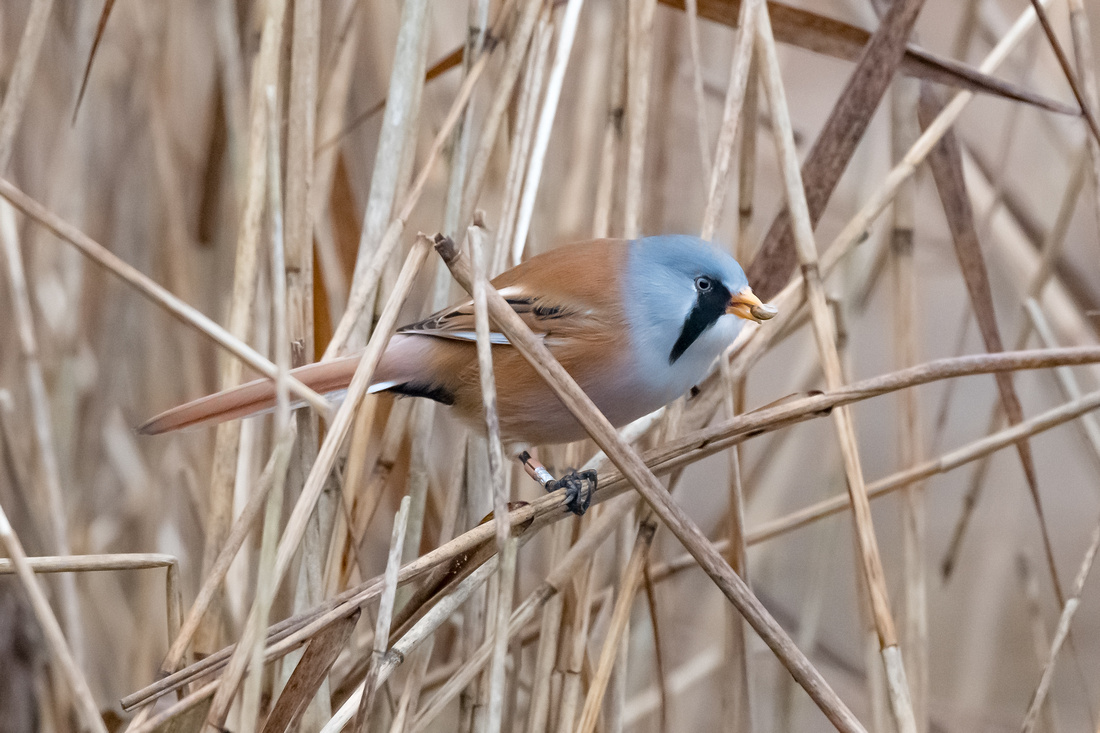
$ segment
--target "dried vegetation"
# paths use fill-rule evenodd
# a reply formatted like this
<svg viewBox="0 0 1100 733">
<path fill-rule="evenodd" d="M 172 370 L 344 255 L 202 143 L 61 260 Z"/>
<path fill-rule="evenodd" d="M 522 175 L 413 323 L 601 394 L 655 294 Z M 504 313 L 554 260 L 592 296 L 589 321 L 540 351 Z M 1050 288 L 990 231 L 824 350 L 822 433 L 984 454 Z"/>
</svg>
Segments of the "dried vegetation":
<svg viewBox="0 0 1100 733">
<path fill-rule="evenodd" d="M 0 555 L 0 731 L 512 731 L 1097 730 L 1100 702 L 1100 597 L 1088 576 L 1100 538 L 1097 309 L 1100 304 L 1100 133 L 1093 26 L 1098 11 L 1081 0 L 868 0 L 790 5 L 752 0 L 400 0 L 269 0 L 75 3 L 32 0 L 0 7 L 0 304 Z M 695 232 L 731 248 L 781 316 L 747 333 L 689 398 L 616 434 L 484 279 L 528 255 L 576 238 Z M 447 304 L 467 289 L 477 300 L 483 374 L 489 374 L 488 318 L 507 333 L 588 427 L 593 441 L 540 451 L 546 465 L 600 467 L 594 509 L 578 520 L 501 455 L 490 409 L 489 438 L 468 435 L 431 403 L 363 394 L 393 327 Z M 161 409 L 259 373 L 278 380 L 281 402 L 272 416 L 164 437 L 139 438 L 132 427 Z M 286 375 L 288 367 L 361 349 L 364 356 L 346 399 L 337 407 Z"/>
</svg>

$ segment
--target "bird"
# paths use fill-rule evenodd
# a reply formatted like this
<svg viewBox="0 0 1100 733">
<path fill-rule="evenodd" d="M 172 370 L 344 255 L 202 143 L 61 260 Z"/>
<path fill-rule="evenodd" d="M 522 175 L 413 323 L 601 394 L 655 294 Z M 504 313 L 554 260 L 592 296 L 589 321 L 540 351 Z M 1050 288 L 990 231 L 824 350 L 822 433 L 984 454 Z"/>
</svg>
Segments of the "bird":
<svg viewBox="0 0 1100 733">
<path fill-rule="evenodd" d="M 615 427 L 622 426 L 677 399 L 704 378 L 719 355 L 735 340 L 746 321 L 766 321 L 778 312 L 755 296 L 740 265 L 731 255 L 711 243 L 691 235 L 659 235 L 633 239 L 598 239 L 563 245 L 530 258 L 491 280 L 493 285 Z M 369 391 L 424 398 L 447 405 L 470 425 L 485 430 L 472 299 L 395 330 L 374 373 Z M 490 337 L 498 395 L 497 408 L 502 440 L 511 447 L 573 442 L 587 436 L 582 426 L 503 334 L 494 331 Z M 137 429 L 144 434 L 157 434 L 205 423 L 244 417 L 271 409 L 275 402 L 275 383 L 265 378 L 195 400 L 157 415 Z M 290 373 L 317 392 L 331 395 L 347 388 L 359 362 L 359 353 L 296 368 Z M 571 510 L 582 514 L 595 486 L 595 473 L 571 473 L 557 481 L 544 470 L 537 478 L 549 489 L 566 488 Z M 517 454 L 526 465 L 531 460 L 528 452 Z"/>
</svg>

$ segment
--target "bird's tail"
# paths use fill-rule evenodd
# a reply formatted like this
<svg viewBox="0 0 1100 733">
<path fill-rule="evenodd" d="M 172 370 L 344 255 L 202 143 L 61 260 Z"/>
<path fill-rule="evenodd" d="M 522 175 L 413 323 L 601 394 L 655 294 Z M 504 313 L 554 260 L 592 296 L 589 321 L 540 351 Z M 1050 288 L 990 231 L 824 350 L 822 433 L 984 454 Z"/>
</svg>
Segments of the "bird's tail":
<svg viewBox="0 0 1100 733">
<path fill-rule="evenodd" d="M 153 418 L 138 428 L 141 434 L 158 434 L 213 422 L 220 422 L 258 414 L 274 409 L 276 401 L 275 384 L 272 379 L 262 378 L 173 408 Z M 442 401 L 445 392 L 428 375 L 436 371 L 430 368 L 433 343 L 436 339 L 419 335 L 398 333 L 392 336 L 374 373 L 372 384 L 368 391 L 372 393 L 390 390 L 400 394 L 423 396 Z M 349 386 L 361 358 L 361 353 L 306 365 L 292 370 L 290 374 L 318 393 L 335 397 Z M 304 402 L 293 406 L 305 406 Z"/>
<path fill-rule="evenodd" d="M 173 431 L 212 422 L 221 422 L 262 413 L 273 408 L 277 402 L 274 380 L 263 378 L 248 383 L 197 399 L 166 411 L 152 418 L 138 428 L 139 433 L 151 435 Z M 307 365 L 291 370 L 290 374 L 318 393 L 326 395 L 344 391 L 350 383 L 360 359 L 360 353 L 348 356 Z M 372 392 L 382 391 L 392 386 L 392 382 L 377 381 L 371 388 Z"/>
</svg>

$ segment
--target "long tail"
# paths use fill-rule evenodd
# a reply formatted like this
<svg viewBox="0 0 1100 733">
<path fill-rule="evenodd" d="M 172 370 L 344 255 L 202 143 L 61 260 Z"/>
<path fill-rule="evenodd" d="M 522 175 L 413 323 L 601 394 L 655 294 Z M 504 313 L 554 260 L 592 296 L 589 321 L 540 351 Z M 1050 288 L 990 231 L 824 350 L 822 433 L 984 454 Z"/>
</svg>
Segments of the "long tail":
<svg viewBox="0 0 1100 733">
<path fill-rule="evenodd" d="M 256 414 L 275 406 L 275 383 L 266 377 L 215 394 L 209 395 L 171 409 L 152 418 L 138 428 L 139 433 L 152 435 L 185 428 L 208 422 L 220 422 Z M 306 365 L 292 370 L 291 374 L 313 390 L 322 394 L 337 392 L 348 388 L 360 358 L 359 353 L 350 356 Z M 385 389 L 387 385 L 377 384 L 378 389 Z"/>
<path fill-rule="evenodd" d="M 454 401 L 447 382 L 454 377 L 453 356 L 462 356 L 461 348 L 472 349 L 470 344 L 414 334 L 395 334 L 391 338 L 374 373 L 373 383 L 368 392 L 392 391 L 399 394 L 425 397 L 449 404 Z M 264 378 L 181 405 L 156 416 L 137 429 L 144 434 L 158 434 L 210 422 L 220 422 L 262 413 L 274 407 L 276 400 L 274 381 Z M 348 356 L 307 365 L 292 370 L 291 374 L 316 392 L 326 395 L 345 391 L 350 384 L 361 357 L 361 352 Z M 438 359 L 440 353 L 451 353 L 451 361 Z"/>
</svg>

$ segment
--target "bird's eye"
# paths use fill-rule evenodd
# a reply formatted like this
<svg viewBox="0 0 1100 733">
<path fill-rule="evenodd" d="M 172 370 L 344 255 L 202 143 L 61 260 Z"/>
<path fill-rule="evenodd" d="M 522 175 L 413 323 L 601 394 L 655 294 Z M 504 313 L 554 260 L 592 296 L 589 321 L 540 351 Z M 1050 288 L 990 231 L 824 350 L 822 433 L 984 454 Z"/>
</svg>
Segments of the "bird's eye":
<svg viewBox="0 0 1100 733">
<path fill-rule="evenodd" d="M 711 279 L 704 276 L 702 276 L 695 279 L 695 287 L 698 292 L 703 293 L 710 291 L 713 286 Z"/>
</svg>

